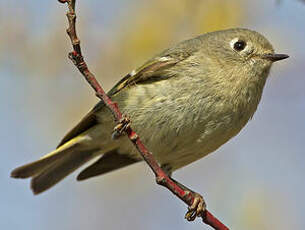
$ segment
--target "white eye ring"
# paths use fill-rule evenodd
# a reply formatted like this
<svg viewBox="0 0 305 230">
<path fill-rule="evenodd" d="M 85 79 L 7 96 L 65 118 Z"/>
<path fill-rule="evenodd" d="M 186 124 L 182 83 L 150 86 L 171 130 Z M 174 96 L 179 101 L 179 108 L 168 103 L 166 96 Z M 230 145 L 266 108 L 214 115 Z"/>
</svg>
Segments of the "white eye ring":
<svg viewBox="0 0 305 230">
<path fill-rule="evenodd" d="M 235 39 L 231 40 L 230 44 L 231 48 L 235 51 L 240 52 L 246 49 L 247 48 L 247 44 L 244 40 L 237 38 L 233 38 Z"/>
</svg>

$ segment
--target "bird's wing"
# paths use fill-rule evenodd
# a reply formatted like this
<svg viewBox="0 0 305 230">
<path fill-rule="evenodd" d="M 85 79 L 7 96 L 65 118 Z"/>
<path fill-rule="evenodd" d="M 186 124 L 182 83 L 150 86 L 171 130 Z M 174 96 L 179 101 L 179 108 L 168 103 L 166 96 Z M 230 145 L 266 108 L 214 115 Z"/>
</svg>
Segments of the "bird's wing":
<svg viewBox="0 0 305 230">
<path fill-rule="evenodd" d="M 75 127 L 66 134 L 60 142 L 57 147 L 58 148 L 73 138 L 86 131 L 90 128 L 97 124 L 98 122 L 96 115 L 96 112 L 100 110 L 104 105 L 105 104 L 101 101 L 98 103 L 97 103 L 95 107 L 90 111 L 87 114 Z"/>
<path fill-rule="evenodd" d="M 138 69 L 134 70 L 128 74 L 123 78 L 110 90 L 108 94 L 111 96 L 117 93 L 126 87 L 132 86 L 143 82 L 154 80 L 161 80 L 162 76 L 162 71 L 163 71 L 171 67 L 179 62 L 178 60 L 171 57 L 168 57 L 165 56 L 161 57 L 157 57 L 148 61 Z"/>
<path fill-rule="evenodd" d="M 109 92 L 109 97 L 117 93 L 126 87 L 132 86 L 138 84 L 154 81 L 164 80 L 166 78 L 170 75 L 163 73 L 167 70 L 178 63 L 186 59 L 198 51 L 201 45 L 201 39 L 189 39 L 191 40 L 186 40 L 180 43 L 173 47 L 165 50 L 161 53 L 148 61 L 143 65 L 137 69 L 132 71 L 119 81 Z"/>
<path fill-rule="evenodd" d="M 127 75 L 120 81 L 108 92 L 108 96 L 110 97 L 117 93 L 126 87 L 134 85 L 137 83 L 143 82 L 155 77 L 156 73 L 159 73 L 168 68 L 176 64 L 178 62 L 174 59 L 169 57 L 162 57 L 153 59 L 149 62 L 146 63 L 138 69 L 133 71 Z M 73 129 L 66 134 L 57 147 L 58 148 L 71 139 L 82 133 L 86 131 L 90 128 L 97 124 L 97 120 L 96 113 L 102 109 L 104 104 L 101 100 Z M 160 80 L 156 75 L 155 80 Z"/>
<path fill-rule="evenodd" d="M 155 57 L 151 59 L 139 68 L 135 70 L 128 74 L 123 78 L 108 92 L 108 96 L 111 97 L 127 87 L 133 87 L 134 85 L 144 83 L 150 81 L 157 81 L 162 80 L 169 74 L 164 74 L 164 72 L 178 63 L 184 60 L 190 56 L 197 51 L 199 46 L 200 40 L 198 39 L 190 39 L 192 40 L 187 40 L 180 43 L 174 47 L 166 50 L 161 53 Z M 71 131 L 67 133 L 57 147 L 59 147 L 68 141 L 73 138 L 97 124 L 97 120 L 96 113 L 102 109 L 105 105 L 101 100 Z"/>
</svg>

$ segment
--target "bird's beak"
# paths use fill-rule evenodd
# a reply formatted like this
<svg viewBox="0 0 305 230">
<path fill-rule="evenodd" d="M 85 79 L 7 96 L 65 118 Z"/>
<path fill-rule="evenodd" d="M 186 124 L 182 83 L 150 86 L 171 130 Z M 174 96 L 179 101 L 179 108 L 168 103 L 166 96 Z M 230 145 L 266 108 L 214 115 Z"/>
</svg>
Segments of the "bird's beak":
<svg viewBox="0 0 305 230">
<path fill-rule="evenodd" d="M 262 57 L 264 59 L 270 60 L 270 61 L 274 62 L 288 58 L 289 56 L 285 54 L 273 54 L 269 53 L 271 54 L 263 54 Z"/>
</svg>

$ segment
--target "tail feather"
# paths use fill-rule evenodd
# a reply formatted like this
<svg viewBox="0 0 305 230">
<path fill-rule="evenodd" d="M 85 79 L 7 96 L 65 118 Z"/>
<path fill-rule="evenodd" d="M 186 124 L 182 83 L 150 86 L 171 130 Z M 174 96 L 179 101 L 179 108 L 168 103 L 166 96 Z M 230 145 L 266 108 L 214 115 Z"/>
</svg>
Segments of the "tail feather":
<svg viewBox="0 0 305 230">
<path fill-rule="evenodd" d="M 15 178 L 25 178 L 32 177 L 31 186 L 34 194 L 40 193 L 46 190 L 54 185 L 83 164 L 94 157 L 99 153 L 100 148 L 93 148 L 89 149 L 90 144 L 85 142 L 89 139 L 85 136 L 79 136 L 74 138 L 60 147 L 54 151 L 44 156 L 40 159 L 36 161 L 17 168 L 11 172 L 11 176 Z"/>
<path fill-rule="evenodd" d="M 89 178 L 104 174 L 127 166 L 137 162 L 141 161 L 141 159 L 133 158 L 127 154 L 120 154 L 117 150 L 113 150 L 104 154 L 95 162 L 91 165 L 86 168 L 77 176 L 77 180 L 81 181 Z"/>
<path fill-rule="evenodd" d="M 60 181 L 79 167 L 94 157 L 98 149 L 92 149 L 94 150 L 72 151 L 67 155 L 63 158 L 57 161 L 50 166 L 41 173 L 33 177 L 31 181 L 31 188 L 34 194 L 38 194 L 48 189 Z"/>
<path fill-rule="evenodd" d="M 70 152 L 71 151 L 65 151 L 64 152 L 62 148 L 60 148 L 44 156 L 40 159 L 36 161 L 30 163 L 19 167 L 15 169 L 11 172 L 11 177 L 16 178 L 27 178 L 31 177 L 40 173 L 44 170 L 49 167 L 53 164 L 58 160 L 62 158 Z"/>
</svg>

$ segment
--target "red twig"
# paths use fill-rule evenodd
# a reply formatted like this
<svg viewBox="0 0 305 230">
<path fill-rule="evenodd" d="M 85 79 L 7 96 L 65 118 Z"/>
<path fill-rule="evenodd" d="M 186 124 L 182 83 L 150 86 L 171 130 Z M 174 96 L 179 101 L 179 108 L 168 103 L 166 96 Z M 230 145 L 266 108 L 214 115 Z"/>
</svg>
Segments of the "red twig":
<svg viewBox="0 0 305 230">
<path fill-rule="evenodd" d="M 66 13 L 68 19 L 69 25 L 67 32 L 71 40 L 73 48 L 73 52 L 69 53 L 69 57 L 95 91 L 97 97 L 101 99 L 106 105 L 110 109 L 114 116 L 116 121 L 120 121 L 122 118 L 122 114 L 119 109 L 116 103 L 111 100 L 107 95 L 98 82 L 94 76 L 89 70 L 83 58 L 80 45 L 80 42 L 77 36 L 75 24 L 76 20 L 75 9 L 75 0 L 58 0 L 59 2 L 68 4 L 69 11 Z M 129 126 L 126 131 L 128 137 L 135 146 L 146 162 L 150 167 L 153 171 L 156 177 L 156 182 L 161 185 L 167 188 L 189 206 L 191 206 L 194 200 L 194 196 L 192 192 L 187 192 L 168 177 L 166 173 L 161 169 L 159 165 L 156 161 L 153 156 L 144 145 L 141 141 L 139 137 Z M 203 222 L 209 225 L 217 230 L 230 230 L 209 212 L 210 211 L 205 210 L 201 215 Z"/>
</svg>

